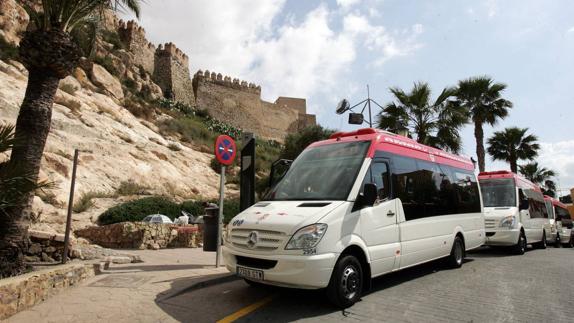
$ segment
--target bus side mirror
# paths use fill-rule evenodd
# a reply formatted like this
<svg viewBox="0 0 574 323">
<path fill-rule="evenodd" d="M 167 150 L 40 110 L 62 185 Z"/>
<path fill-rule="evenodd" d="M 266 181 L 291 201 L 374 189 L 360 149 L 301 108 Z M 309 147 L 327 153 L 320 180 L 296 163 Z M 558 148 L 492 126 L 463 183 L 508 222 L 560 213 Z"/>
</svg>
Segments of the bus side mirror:
<svg viewBox="0 0 574 323">
<path fill-rule="evenodd" d="M 376 184 L 372 183 L 366 183 L 363 188 L 363 192 L 359 195 L 355 203 L 356 203 L 355 209 L 360 209 L 364 207 L 371 206 L 373 206 L 375 202 L 377 199 L 377 188 Z"/>
<path fill-rule="evenodd" d="M 520 199 L 519 210 L 528 210 L 529 208 L 529 203 L 528 199 L 522 199 L 521 201 Z"/>
</svg>

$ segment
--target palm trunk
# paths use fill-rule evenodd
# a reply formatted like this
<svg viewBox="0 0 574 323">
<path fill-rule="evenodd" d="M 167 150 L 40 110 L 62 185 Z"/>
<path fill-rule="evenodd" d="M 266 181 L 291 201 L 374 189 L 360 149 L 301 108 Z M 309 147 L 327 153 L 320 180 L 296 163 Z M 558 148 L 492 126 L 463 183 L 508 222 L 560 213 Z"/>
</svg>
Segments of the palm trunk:
<svg viewBox="0 0 574 323">
<path fill-rule="evenodd" d="M 36 182 L 40 170 L 41 160 L 45 145 L 50 129 L 53 100 L 57 90 L 60 78 L 42 69 L 36 69 L 30 68 L 27 89 L 16 123 L 15 136 L 19 140 L 19 144 L 12 150 L 10 163 L 30 172 L 31 178 Z M 23 261 L 23 252 L 27 249 L 29 216 L 32 193 L 28 193 L 20 200 L 18 206 L 8 210 L 8 214 L 0 216 L 0 277 L 12 276 L 20 273 L 25 269 Z"/>
<path fill-rule="evenodd" d="M 511 172 L 512 171 L 514 173 L 518 173 L 518 169 L 517 162 L 516 158 L 512 158 L 510 161 Z"/>
<path fill-rule="evenodd" d="M 476 141 L 476 151 L 479 168 L 480 173 L 485 171 L 485 159 L 484 138 L 484 134 L 482 126 L 482 122 L 478 121 L 475 121 L 475 126 L 474 133 Z"/>
</svg>

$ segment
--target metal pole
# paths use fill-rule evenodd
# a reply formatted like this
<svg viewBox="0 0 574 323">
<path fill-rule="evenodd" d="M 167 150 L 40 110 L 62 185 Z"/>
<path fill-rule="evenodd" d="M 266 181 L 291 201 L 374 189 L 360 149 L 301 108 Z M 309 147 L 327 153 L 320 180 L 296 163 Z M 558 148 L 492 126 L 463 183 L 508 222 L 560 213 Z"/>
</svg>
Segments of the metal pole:
<svg viewBox="0 0 574 323">
<path fill-rule="evenodd" d="M 221 164 L 220 187 L 219 209 L 218 220 L 217 240 L 216 261 L 216 267 L 217 269 L 220 265 L 221 245 L 222 235 L 223 210 L 224 195 L 225 183 L 225 174 L 226 166 Z"/>
<path fill-rule="evenodd" d="M 369 127 L 372 128 L 372 124 L 371 107 L 371 101 L 370 96 L 369 85 L 367 84 L 368 101 L 369 117 Z"/>
<path fill-rule="evenodd" d="M 72 217 L 72 213 L 74 197 L 76 174 L 79 153 L 78 149 L 75 149 L 74 154 L 73 166 L 71 184 L 69 199 L 68 205 L 66 227 L 65 231 L 64 248 L 62 258 L 62 264 L 66 263 L 68 254 L 70 233 Z"/>
</svg>

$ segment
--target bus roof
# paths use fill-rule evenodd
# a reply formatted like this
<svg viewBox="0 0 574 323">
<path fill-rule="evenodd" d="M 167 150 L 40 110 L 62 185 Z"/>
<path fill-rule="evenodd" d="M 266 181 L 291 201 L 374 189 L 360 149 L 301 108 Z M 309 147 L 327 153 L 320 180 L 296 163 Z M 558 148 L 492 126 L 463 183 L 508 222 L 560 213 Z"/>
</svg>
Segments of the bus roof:
<svg viewBox="0 0 574 323">
<path fill-rule="evenodd" d="M 515 183 L 519 188 L 523 188 L 532 189 L 536 191 L 541 192 L 540 187 L 522 176 L 507 170 L 501 170 L 495 171 L 483 172 L 479 173 L 478 177 L 479 181 L 487 179 L 500 179 L 505 178 L 514 179 Z"/>
<path fill-rule="evenodd" d="M 350 132 L 338 132 L 331 135 L 329 139 L 313 143 L 309 146 L 312 147 L 342 142 L 365 141 L 370 141 L 373 143 L 370 148 L 368 155 L 371 158 L 375 157 L 375 151 L 384 151 L 404 156 L 465 169 L 470 170 L 474 170 L 474 165 L 470 158 L 455 155 L 439 149 L 421 144 L 412 139 L 382 130 L 370 128 L 365 128 Z"/>
<path fill-rule="evenodd" d="M 562 208 L 568 210 L 567 206 L 561 202 L 557 199 L 547 195 L 544 195 L 544 199 L 547 200 L 551 201 L 554 206 L 557 206 Z"/>
</svg>

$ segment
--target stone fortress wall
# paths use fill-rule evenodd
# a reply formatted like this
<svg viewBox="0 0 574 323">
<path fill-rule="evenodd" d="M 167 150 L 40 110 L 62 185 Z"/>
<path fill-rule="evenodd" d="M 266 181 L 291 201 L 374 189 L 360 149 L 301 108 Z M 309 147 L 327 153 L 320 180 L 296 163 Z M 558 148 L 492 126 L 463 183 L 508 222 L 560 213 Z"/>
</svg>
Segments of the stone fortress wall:
<svg viewBox="0 0 574 323">
<path fill-rule="evenodd" d="M 134 62 L 142 67 L 153 76 L 153 80 L 162 90 L 165 97 L 177 101 L 208 110 L 213 117 L 247 131 L 253 132 L 259 137 L 283 142 L 287 134 L 294 133 L 303 128 L 316 124 L 315 115 L 306 114 L 306 100 L 301 98 L 280 97 L 273 103 L 261 100 L 261 87 L 255 84 L 215 73 L 198 71 L 191 81 L 189 67 L 189 57 L 172 43 L 167 43 L 156 47 L 147 40 L 144 28 L 140 27 L 135 21 L 125 22 L 117 19 L 112 22 L 126 48 L 134 57 Z"/>
<path fill-rule="evenodd" d="M 128 21 L 127 23 L 120 19 L 117 23 L 117 31 L 120 38 L 126 47 L 126 49 L 135 54 L 134 57 L 134 63 L 143 67 L 149 74 L 153 75 L 154 71 L 156 47 L 152 43 L 147 40 L 145 33 L 145 29 L 141 27 L 134 21 Z"/>
</svg>

